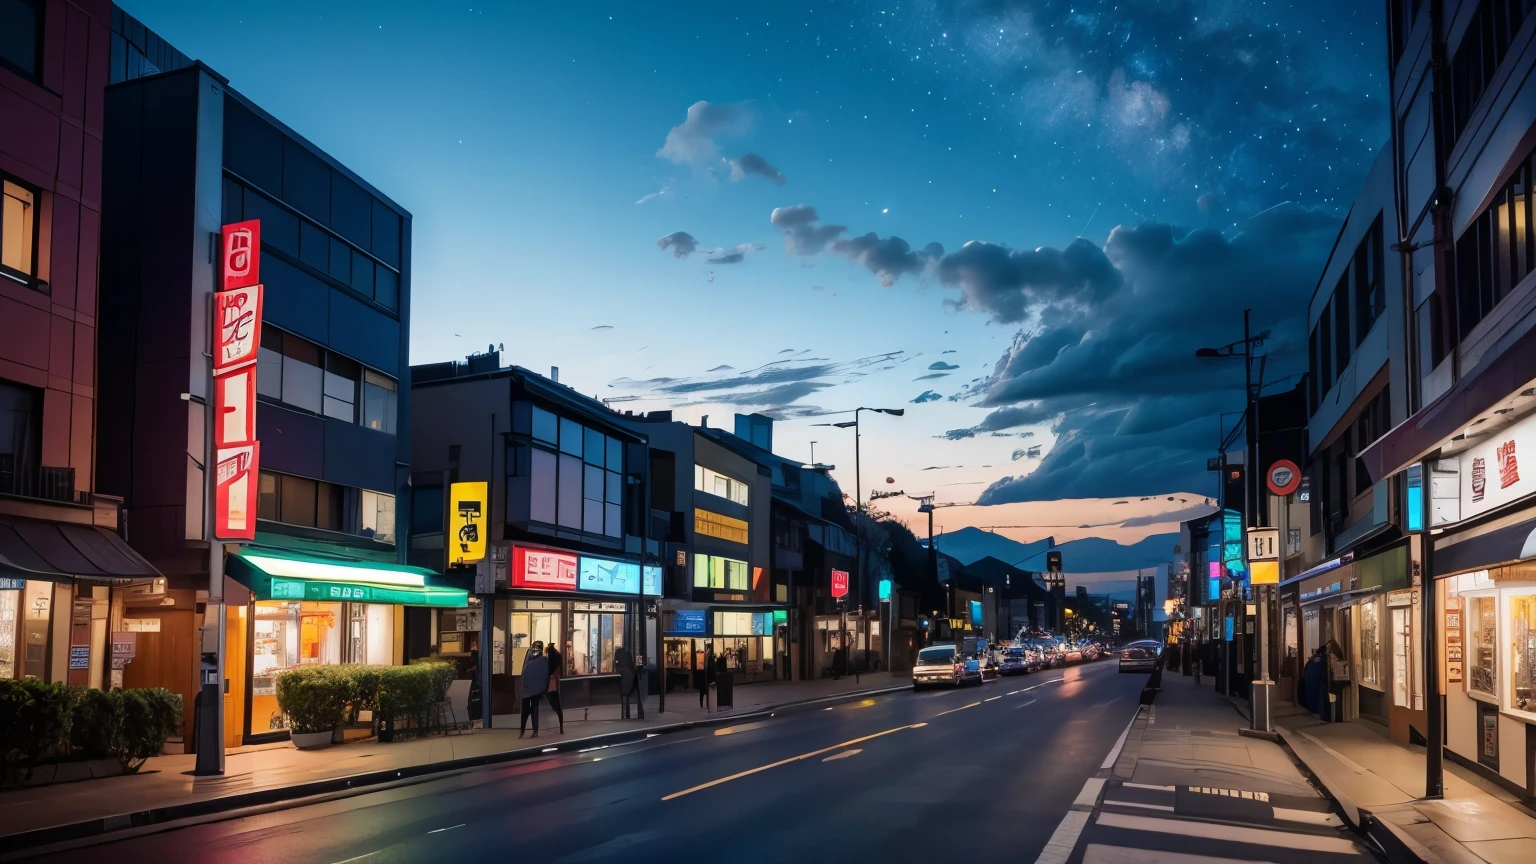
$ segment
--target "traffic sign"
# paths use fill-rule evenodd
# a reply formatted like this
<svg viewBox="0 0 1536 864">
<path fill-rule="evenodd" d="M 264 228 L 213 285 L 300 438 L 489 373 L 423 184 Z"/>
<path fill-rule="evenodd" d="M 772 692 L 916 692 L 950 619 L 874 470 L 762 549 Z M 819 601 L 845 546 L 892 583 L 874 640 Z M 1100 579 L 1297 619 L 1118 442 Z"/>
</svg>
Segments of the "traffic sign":
<svg viewBox="0 0 1536 864">
<path fill-rule="evenodd" d="M 849 591 L 849 573 L 845 571 L 835 569 L 831 571 L 831 597 L 839 599 L 846 597 Z"/>
<path fill-rule="evenodd" d="M 1300 487 L 1302 476 L 1298 466 L 1290 460 L 1281 459 L 1271 465 L 1266 475 L 1267 485 L 1272 494 L 1279 496 L 1285 496 L 1293 493 Z"/>
</svg>

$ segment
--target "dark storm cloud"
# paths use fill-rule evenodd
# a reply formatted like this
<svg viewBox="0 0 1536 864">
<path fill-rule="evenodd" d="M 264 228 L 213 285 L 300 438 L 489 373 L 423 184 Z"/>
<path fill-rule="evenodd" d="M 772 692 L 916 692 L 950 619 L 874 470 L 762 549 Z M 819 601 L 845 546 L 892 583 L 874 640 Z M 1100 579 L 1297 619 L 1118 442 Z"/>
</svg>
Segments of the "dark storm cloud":
<svg viewBox="0 0 1536 864">
<path fill-rule="evenodd" d="M 686 378 L 665 377 L 642 380 L 622 378 L 610 382 L 609 388 L 634 392 L 639 398 L 660 400 L 673 407 L 687 407 L 708 404 L 721 404 L 754 408 L 781 419 L 824 413 L 819 406 L 800 404 L 801 400 L 819 392 L 856 381 L 873 371 L 891 368 L 906 360 L 906 351 L 893 351 L 836 362 L 824 358 L 795 356 L 774 360 L 752 369 L 739 371 L 722 364 L 703 376 Z M 784 349 L 788 352 L 804 354 L 808 349 Z"/>
<path fill-rule="evenodd" d="M 938 271 L 941 283 L 961 288 L 962 297 L 956 304 L 963 308 L 986 312 L 999 323 L 1017 323 L 1024 320 L 1028 310 L 1061 305 L 1092 305 L 1103 301 L 1120 289 L 1122 282 L 1121 274 L 1097 245 L 1079 237 L 1063 249 L 1043 248 L 1024 251 L 982 241 L 971 241 L 939 262 Z"/>
<path fill-rule="evenodd" d="M 938 401 L 942 400 L 942 396 L 936 392 L 931 390 L 926 390 L 910 401 L 914 404 L 921 404 L 929 402 Z"/>
<path fill-rule="evenodd" d="M 679 164 L 695 164 L 714 159 L 719 154 L 715 138 L 744 133 L 751 122 L 752 114 L 748 103 L 714 103 L 699 101 L 689 107 L 684 122 L 672 128 L 668 133 L 663 147 L 656 152 L 657 156 Z"/>
<path fill-rule="evenodd" d="M 945 372 L 935 372 L 912 379 L 916 381 L 934 380 L 948 377 L 949 373 Z"/>
<path fill-rule="evenodd" d="M 732 181 L 739 181 L 751 176 L 762 177 L 777 185 L 783 185 L 787 182 L 787 178 L 764 158 L 754 153 L 745 153 L 740 159 L 730 161 Z"/>
<path fill-rule="evenodd" d="M 1118 275 L 1117 289 L 1100 294 L 1094 303 L 1061 302 L 1059 293 L 1023 294 L 1018 304 L 987 307 L 996 321 L 1029 320 L 989 376 L 966 390 L 966 397 L 995 410 L 975 428 L 949 432 L 953 438 L 1049 422 L 1057 441 L 1034 473 L 993 483 L 980 499 L 986 503 L 1063 498 L 1104 497 L 1201 490 L 1211 485 L 1203 464 L 1218 434 L 1218 414 L 1242 405 L 1242 364 L 1195 359 L 1194 347 L 1223 345 L 1241 336 L 1243 308 L 1253 308 L 1253 329 L 1273 331 L 1266 345 L 1270 382 L 1305 367 L 1304 318 L 1307 300 L 1337 230 L 1337 220 L 1326 214 L 1289 204 L 1252 218 L 1230 239 L 1212 231 L 1183 231 L 1158 223 L 1112 230 L 1102 252 Z"/>
<path fill-rule="evenodd" d="M 686 258 L 698 248 L 697 240 L 689 233 L 682 231 L 676 231 L 657 240 L 658 247 L 664 251 L 670 249 L 675 257 L 682 259 Z"/>
<path fill-rule="evenodd" d="M 829 244 L 846 232 L 846 227 L 839 225 L 821 225 L 816 209 L 805 204 L 773 209 L 770 218 L 771 223 L 784 231 L 786 250 L 790 255 L 815 256 L 825 251 Z"/>
<path fill-rule="evenodd" d="M 921 250 L 913 250 L 907 242 L 898 237 L 892 236 L 882 239 L 872 232 L 859 237 L 837 240 L 831 244 L 832 251 L 865 267 L 880 278 L 883 285 L 889 287 L 904 274 L 919 275 L 934 261 L 944 256 L 943 247 L 937 243 L 931 243 Z"/>
</svg>

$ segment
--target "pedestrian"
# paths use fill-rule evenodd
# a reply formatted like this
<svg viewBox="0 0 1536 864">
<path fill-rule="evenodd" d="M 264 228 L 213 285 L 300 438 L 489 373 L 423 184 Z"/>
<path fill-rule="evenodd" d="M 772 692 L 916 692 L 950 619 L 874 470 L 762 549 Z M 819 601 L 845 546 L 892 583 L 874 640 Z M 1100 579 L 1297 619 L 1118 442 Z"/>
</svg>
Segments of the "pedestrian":
<svg viewBox="0 0 1536 864">
<path fill-rule="evenodd" d="M 699 707 L 704 708 L 708 705 L 709 688 L 715 679 L 715 672 L 716 660 L 712 644 L 706 643 L 702 667 L 696 675 L 696 681 L 699 692 Z"/>
<path fill-rule="evenodd" d="M 1327 721 L 1326 708 L 1326 667 L 1323 657 L 1323 649 L 1314 649 L 1303 669 L 1303 688 L 1302 693 L 1303 707 L 1309 711 L 1318 715 L 1320 719 Z"/>
<path fill-rule="evenodd" d="M 560 700 L 559 684 L 564 672 L 564 664 L 562 656 L 552 643 L 546 648 L 546 656 L 549 668 L 547 698 L 557 717 L 559 724 L 559 734 L 563 734 L 563 712 Z"/>
<path fill-rule="evenodd" d="M 1329 683 L 1327 701 L 1328 715 L 1325 719 L 1331 722 L 1337 722 L 1343 719 L 1343 695 L 1351 682 L 1348 665 L 1344 658 L 1342 650 L 1336 641 L 1331 639 L 1327 642 L 1325 658 L 1327 663 Z"/>
<path fill-rule="evenodd" d="M 619 677 L 621 701 L 621 719 L 630 719 L 630 696 L 634 687 L 635 671 L 634 661 L 627 647 L 619 646 L 615 652 L 615 669 Z"/>
<path fill-rule="evenodd" d="M 520 682 L 522 701 L 521 725 L 519 738 L 524 737 L 531 714 L 533 725 L 533 737 L 537 738 L 539 734 L 539 710 L 541 699 L 548 690 L 550 674 L 548 660 L 543 653 L 542 642 L 535 642 L 528 658 L 524 663 Z"/>
<path fill-rule="evenodd" d="M 645 720 L 645 705 L 647 690 L 648 675 L 647 658 L 643 653 L 635 657 L 636 669 L 634 688 L 636 700 L 637 719 Z"/>
<path fill-rule="evenodd" d="M 1195 686 L 1200 686 L 1202 671 L 1200 646 L 1198 642 L 1191 647 L 1190 654 L 1190 660 Z"/>
</svg>

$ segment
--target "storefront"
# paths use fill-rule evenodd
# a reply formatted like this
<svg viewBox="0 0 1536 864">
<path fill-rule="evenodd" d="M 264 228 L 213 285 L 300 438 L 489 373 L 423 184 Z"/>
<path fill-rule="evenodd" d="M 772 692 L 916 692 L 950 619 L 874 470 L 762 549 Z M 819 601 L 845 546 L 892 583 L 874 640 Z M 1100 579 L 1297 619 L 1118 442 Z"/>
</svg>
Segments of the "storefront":
<svg viewBox="0 0 1536 864">
<path fill-rule="evenodd" d="M 227 638 L 226 672 L 231 691 L 226 700 L 226 743 L 256 743 L 287 735 L 287 720 L 277 703 L 276 683 L 282 671 L 306 665 L 337 664 L 400 665 L 403 659 L 403 606 L 420 606 L 438 609 L 463 609 L 469 601 L 465 590 L 443 584 L 439 575 L 417 567 L 305 556 L 285 550 L 249 547 L 227 557 L 228 576 L 236 590 L 226 590 Z"/>
<path fill-rule="evenodd" d="M 569 705 L 586 704 L 596 692 L 604 698 L 618 695 L 617 649 L 627 648 L 635 659 L 649 654 L 649 638 L 636 645 L 638 622 L 642 608 L 642 569 L 638 563 L 515 544 L 510 551 L 509 586 L 500 591 L 493 608 L 493 713 L 514 714 L 519 712 L 522 672 L 535 643 L 556 647 L 563 655 L 562 701 Z M 456 649 L 465 656 L 478 655 L 481 625 L 477 612 L 466 615 L 439 615 L 439 622 L 453 622 L 439 632 L 439 645 L 445 655 Z M 644 567 L 643 604 L 648 607 L 661 593 L 662 576 L 660 567 Z"/>
<path fill-rule="evenodd" d="M 696 673 L 703 668 L 708 651 L 723 655 L 738 684 L 773 680 L 786 674 L 788 659 L 788 610 L 784 608 L 703 606 L 695 608 L 670 609 L 663 613 L 666 679 L 669 689 L 693 688 Z"/>
</svg>

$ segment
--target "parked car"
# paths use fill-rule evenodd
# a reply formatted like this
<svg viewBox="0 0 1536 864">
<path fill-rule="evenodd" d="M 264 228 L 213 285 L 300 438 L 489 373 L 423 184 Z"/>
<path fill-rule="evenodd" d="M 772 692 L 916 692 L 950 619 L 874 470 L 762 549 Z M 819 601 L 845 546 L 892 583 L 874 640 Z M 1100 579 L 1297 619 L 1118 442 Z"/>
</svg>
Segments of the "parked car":
<svg viewBox="0 0 1536 864">
<path fill-rule="evenodd" d="M 1082 646 L 1076 643 L 1066 643 L 1063 647 L 1064 660 L 1067 662 L 1080 662 L 1085 659 Z"/>
<path fill-rule="evenodd" d="M 1000 668 L 1001 674 L 1006 676 L 1013 675 L 1026 674 L 1031 671 L 1029 654 L 1026 648 L 1011 648 L 1004 652 Z"/>
<path fill-rule="evenodd" d="M 982 683 L 983 678 L 981 661 L 973 657 L 963 658 L 955 645 L 939 645 L 920 649 L 913 671 L 913 691 L 929 686 L 946 686 L 957 688 L 969 682 Z"/>
<path fill-rule="evenodd" d="M 1152 672 L 1159 662 L 1162 645 L 1154 640 L 1143 640 L 1126 644 L 1120 651 L 1119 666 L 1118 671 L 1122 673 L 1129 672 Z"/>
</svg>

